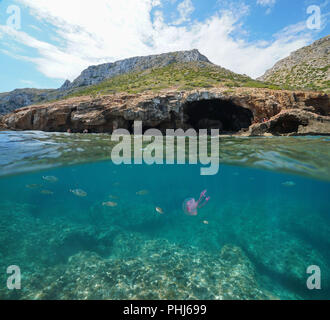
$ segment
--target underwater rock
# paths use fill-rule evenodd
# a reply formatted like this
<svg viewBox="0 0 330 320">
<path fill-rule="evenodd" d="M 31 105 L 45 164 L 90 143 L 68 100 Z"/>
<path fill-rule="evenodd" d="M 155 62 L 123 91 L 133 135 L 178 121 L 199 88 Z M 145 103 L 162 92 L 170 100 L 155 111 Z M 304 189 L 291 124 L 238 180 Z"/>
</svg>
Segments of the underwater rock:
<svg viewBox="0 0 330 320">
<path fill-rule="evenodd" d="M 18 265 L 26 277 L 32 273 L 36 273 L 43 269 L 50 263 L 54 263 L 54 252 L 49 244 L 51 240 L 56 234 L 60 234 L 65 227 L 63 221 L 57 219 L 53 222 L 44 222 L 33 215 L 36 209 L 33 205 L 7 202 L 0 203 L 0 212 L 1 218 L 5 221 L 10 221 L 10 223 L 0 224 L 0 251 L 3 256 L 0 262 L 0 268 L 4 270 L 11 265 Z M 1 281 L 3 276 L 7 274 L 0 273 Z M 0 291 L 0 300 L 2 295 Z M 1 283 L 6 283 L 5 280 Z"/>
<path fill-rule="evenodd" d="M 46 283 L 51 283 L 53 276 L 61 275 L 60 266 L 66 263 L 69 257 L 82 251 L 91 251 L 103 256 L 107 256 L 111 254 L 113 241 L 121 231 L 117 228 L 113 226 L 101 226 L 97 228 L 89 226 L 85 224 L 81 225 L 73 222 L 69 219 L 53 217 L 50 221 L 49 218 L 35 218 L 33 214 L 35 207 L 28 204 L 22 204 L 3 201 L 0 205 L 0 217 L 5 221 L 11 221 L 7 223 L 0 224 L 0 268 L 4 270 L 11 265 L 19 265 L 24 276 L 24 282 L 34 274 L 34 285 L 36 289 L 41 287 Z M 21 297 L 21 294 L 14 293 L 5 288 L 0 286 L 0 300 L 5 299 L 17 299 Z M 6 273 L 0 273 L 0 281 L 5 284 L 7 277 Z M 51 266 L 58 266 L 58 268 L 47 269 Z M 25 284 L 22 288 L 23 293 L 25 290 Z M 48 274 L 48 272 L 54 272 L 54 274 Z"/>
<path fill-rule="evenodd" d="M 314 247 L 295 237 L 285 232 L 276 230 L 272 232 L 263 232 L 248 241 L 244 247 L 247 251 L 247 252 L 253 256 L 255 261 L 259 261 L 264 267 L 273 272 L 280 275 L 285 279 L 288 279 L 294 282 L 304 290 L 306 286 L 306 268 L 314 264 L 320 266 L 322 270 L 329 270 L 329 267 L 323 257 L 316 251 Z M 276 247 L 273 243 L 277 243 Z"/>
<path fill-rule="evenodd" d="M 87 251 L 94 252 L 102 256 L 107 256 L 111 254 L 114 240 L 121 231 L 117 228 L 113 226 L 107 226 L 103 228 L 76 224 L 67 224 L 63 229 L 52 236 L 49 240 L 50 247 L 53 253 L 54 259 L 54 263 L 65 262 L 70 256 L 83 251 Z"/>
<path fill-rule="evenodd" d="M 296 236 L 307 240 L 312 245 L 318 249 L 330 262 L 330 254 L 329 250 L 330 246 L 330 228 L 328 218 L 326 214 L 322 215 L 311 210 L 310 214 L 300 215 L 299 219 L 296 218 L 299 212 L 303 209 L 295 204 L 292 208 L 289 213 L 282 218 L 282 223 L 283 227 L 287 232 L 295 234 Z"/>
<path fill-rule="evenodd" d="M 297 233 L 288 232 L 281 226 L 286 223 L 289 225 L 291 220 L 289 220 L 290 212 L 285 212 L 285 218 L 275 213 L 268 215 L 260 206 L 254 207 L 254 204 L 247 204 L 246 212 L 242 213 L 229 222 L 232 226 L 233 238 L 237 244 L 241 246 L 255 265 L 263 272 L 272 276 L 278 279 L 286 285 L 302 295 L 309 295 L 306 285 L 307 276 L 306 271 L 309 266 L 316 265 L 320 267 L 322 271 L 322 282 L 324 288 L 330 288 L 330 267 L 326 258 L 319 249 L 319 246 L 314 246 L 312 242 L 307 242 L 308 238 L 304 238 Z M 291 229 L 290 225 L 286 230 Z"/>
<path fill-rule="evenodd" d="M 218 255 L 211 255 L 191 247 L 179 247 L 164 240 L 152 240 L 144 242 L 139 254 L 133 258 L 104 259 L 95 253 L 89 252 L 81 252 L 69 258 L 67 264 L 55 266 L 44 271 L 47 275 L 35 274 L 25 280 L 25 290 L 19 293 L 21 299 L 143 299 L 152 299 L 156 300 L 165 299 L 191 300 L 198 299 L 269 299 L 273 297 L 260 288 L 255 278 L 254 268 L 240 248 L 229 245 L 225 246 Z"/>
<path fill-rule="evenodd" d="M 146 235 L 141 233 L 124 231 L 125 232 L 119 232 L 113 240 L 111 252 L 109 257 L 115 259 L 123 257 L 133 259 L 138 256 L 140 256 L 144 246 L 151 238 Z"/>
</svg>

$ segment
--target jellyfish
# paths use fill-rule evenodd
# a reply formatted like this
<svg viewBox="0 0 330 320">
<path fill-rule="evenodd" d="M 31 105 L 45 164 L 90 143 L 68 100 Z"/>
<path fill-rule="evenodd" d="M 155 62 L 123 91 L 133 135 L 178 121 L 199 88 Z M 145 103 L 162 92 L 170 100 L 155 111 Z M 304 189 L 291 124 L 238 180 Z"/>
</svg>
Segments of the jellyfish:
<svg viewBox="0 0 330 320">
<path fill-rule="evenodd" d="M 198 209 L 199 209 L 205 206 L 206 204 L 210 199 L 210 197 L 206 197 L 207 190 L 204 190 L 200 195 L 200 197 L 198 201 L 197 201 L 193 198 L 189 198 L 184 201 L 183 206 L 183 210 L 185 213 L 186 214 L 190 216 L 197 216 L 198 214 Z"/>
</svg>

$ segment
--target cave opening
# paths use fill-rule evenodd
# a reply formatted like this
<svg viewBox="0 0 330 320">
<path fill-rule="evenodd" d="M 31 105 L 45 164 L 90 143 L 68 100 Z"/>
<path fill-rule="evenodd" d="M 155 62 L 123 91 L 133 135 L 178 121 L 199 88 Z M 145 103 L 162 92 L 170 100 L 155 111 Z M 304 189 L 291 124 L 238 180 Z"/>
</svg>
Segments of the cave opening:
<svg viewBox="0 0 330 320">
<path fill-rule="evenodd" d="M 328 116 L 330 113 L 330 105 L 329 100 L 327 96 L 323 96 L 323 97 L 316 98 L 312 99 L 312 98 L 305 101 L 305 105 L 313 107 L 315 110 L 315 112 L 323 116 Z"/>
<path fill-rule="evenodd" d="M 252 111 L 246 108 L 240 106 L 228 100 L 214 99 L 210 100 L 206 100 L 190 102 L 184 106 L 184 113 L 187 118 L 187 123 L 196 130 L 203 129 L 209 129 L 209 133 L 211 129 L 219 129 L 221 133 L 235 133 L 240 131 L 240 130 L 249 128 L 251 125 L 254 117 Z"/>
<path fill-rule="evenodd" d="M 270 132 L 273 134 L 282 134 L 297 133 L 300 125 L 306 126 L 309 123 L 306 123 L 295 116 L 291 115 L 289 115 L 285 117 L 280 119 L 276 122 L 270 126 Z"/>
</svg>

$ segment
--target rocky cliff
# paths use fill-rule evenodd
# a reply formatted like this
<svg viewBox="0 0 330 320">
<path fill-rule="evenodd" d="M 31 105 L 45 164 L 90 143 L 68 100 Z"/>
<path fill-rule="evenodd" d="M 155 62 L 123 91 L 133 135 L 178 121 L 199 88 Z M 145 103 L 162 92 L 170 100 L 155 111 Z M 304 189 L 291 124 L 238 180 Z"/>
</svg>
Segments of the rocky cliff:
<svg viewBox="0 0 330 320">
<path fill-rule="evenodd" d="M 77 131 L 85 129 L 95 132 L 111 132 L 116 125 L 129 129 L 133 120 L 143 120 L 146 126 L 163 128 L 174 127 L 218 128 L 223 132 L 236 132 L 250 127 L 253 122 L 257 122 L 264 118 L 269 119 L 284 110 L 298 109 L 317 114 L 321 117 L 329 116 L 329 99 L 326 94 L 309 92 L 259 89 L 252 88 L 280 89 L 280 87 L 253 80 L 247 76 L 237 74 L 213 64 L 197 50 L 191 50 L 141 57 L 136 57 L 115 62 L 90 67 L 83 71 L 79 77 L 72 82 L 66 81 L 60 89 L 52 90 L 22 89 L 0 95 L 0 116 L 23 106 L 39 103 L 41 105 L 21 110 L 3 118 L 3 128 L 18 129 L 34 129 L 50 131 L 62 131 L 71 128 Z M 288 81 L 293 77 L 302 82 L 313 77 L 318 79 L 317 83 L 327 85 L 329 81 L 329 36 L 305 48 L 299 50 L 279 63 L 261 79 L 282 84 L 298 84 Z M 209 98 L 190 101 L 187 97 L 192 92 L 201 92 Z M 72 98 L 50 104 L 46 101 L 61 99 L 68 96 Z M 261 132 L 264 126 L 250 133 Z M 320 126 L 321 134 L 328 130 Z M 318 70 L 314 72 L 310 71 L 312 67 Z M 293 125 L 293 132 L 297 132 L 296 127 Z M 203 103 L 198 100 L 209 100 Z M 288 129 L 282 133 L 290 133 Z M 305 62 L 310 66 L 305 68 Z M 171 101 L 176 101 L 174 107 Z"/>
<path fill-rule="evenodd" d="M 5 93 L 0 93 L 0 115 L 8 113 L 18 108 L 42 102 L 59 99 L 71 94 L 71 95 L 80 90 L 89 86 L 98 84 L 108 79 L 123 75 L 140 71 L 141 72 L 147 69 L 152 70 L 153 68 L 157 69 L 165 67 L 169 65 L 191 63 L 199 63 L 199 69 L 205 66 L 212 67 L 217 67 L 197 50 L 183 51 L 140 57 L 135 57 L 119 61 L 112 63 L 108 63 L 95 66 L 91 66 L 82 72 L 80 76 L 71 83 L 68 79 L 61 88 L 48 90 L 34 89 L 17 89 L 13 91 Z M 221 71 L 227 72 L 227 70 L 218 67 Z M 119 81 L 126 82 L 126 79 L 119 79 Z"/>
<path fill-rule="evenodd" d="M 188 91 L 164 90 L 160 93 L 145 93 L 129 95 L 123 93 L 93 98 L 89 96 L 72 98 L 57 102 L 23 108 L 2 117 L 0 126 L 4 129 L 21 130 L 64 131 L 70 128 L 74 132 L 81 132 L 87 128 L 90 132 L 112 132 L 117 128 L 123 128 L 132 132 L 134 120 L 139 120 L 143 121 L 144 130 L 151 128 L 157 128 L 163 131 L 168 128 L 184 128 L 206 129 L 219 128 L 221 133 L 240 133 L 249 135 L 272 134 L 330 134 L 330 100 L 327 94 L 299 91 L 283 91 L 263 89 L 254 89 L 238 88 L 229 90 L 222 87 Z"/>
<path fill-rule="evenodd" d="M 81 75 L 72 82 L 67 80 L 60 89 L 63 90 L 68 90 L 74 88 L 85 86 L 94 85 L 99 83 L 107 79 L 120 75 L 132 72 L 141 71 L 152 68 L 160 68 L 175 63 L 200 62 L 212 63 L 196 49 L 189 51 L 182 51 L 166 53 L 158 55 L 154 55 L 138 57 L 134 57 L 122 60 L 112 63 L 107 63 L 89 67 L 81 73 Z"/>
<path fill-rule="evenodd" d="M 288 57 L 276 63 L 274 67 L 267 71 L 259 80 L 290 87 L 308 88 L 315 89 L 329 90 L 330 86 L 330 35 L 315 42 L 309 46 L 304 47 L 294 52 Z"/>
<path fill-rule="evenodd" d="M 9 113 L 18 108 L 45 101 L 47 101 L 51 95 L 55 91 L 53 90 L 31 89 L 17 89 L 7 93 L 0 93 L 0 115 L 3 114 Z"/>
</svg>

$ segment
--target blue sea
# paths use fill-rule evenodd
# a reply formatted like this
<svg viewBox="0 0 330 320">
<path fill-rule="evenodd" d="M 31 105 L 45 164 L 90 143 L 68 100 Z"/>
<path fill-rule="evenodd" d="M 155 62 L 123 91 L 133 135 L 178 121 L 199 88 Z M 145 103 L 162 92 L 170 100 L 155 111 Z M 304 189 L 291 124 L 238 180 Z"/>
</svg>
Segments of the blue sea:
<svg viewBox="0 0 330 320">
<path fill-rule="evenodd" d="M 211 176 L 200 176 L 201 165 L 114 165 L 110 158 L 111 143 L 108 135 L 46 133 L 38 132 L 0 132 L 0 299 L 225 299 L 330 299 L 330 137 L 220 138 L 220 166 L 218 174 Z M 183 204 L 188 197 L 197 199 L 204 189 L 211 200 L 193 216 L 185 215 Z M 7 267 L 19 266 L 21 277 L 20 289 L 9 290 L 7 286 Z M 315 276 L 312 284 L 320 283 L 320 289 L 307 286 L 310 276 Z M 307 273 L 309 266 L 317 273 Z"/>
</svg>

